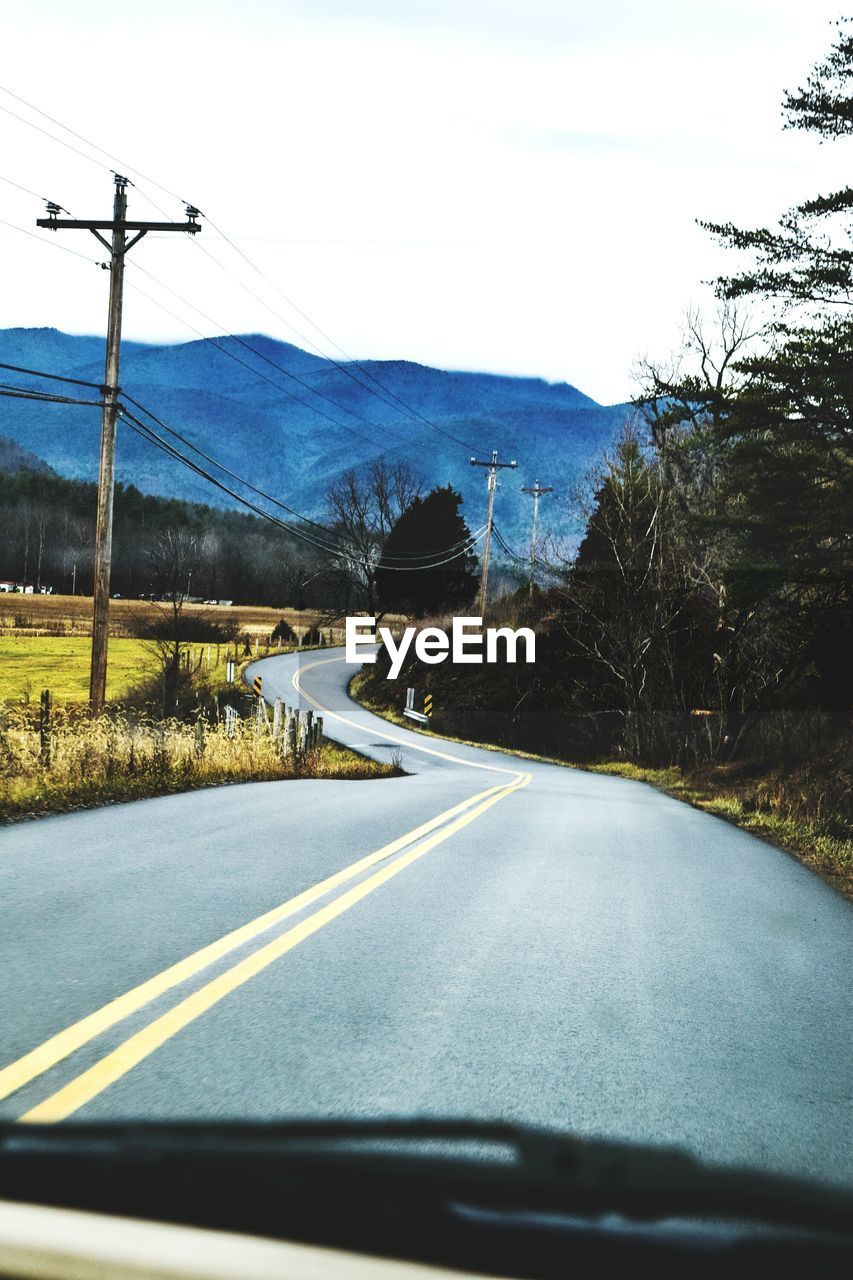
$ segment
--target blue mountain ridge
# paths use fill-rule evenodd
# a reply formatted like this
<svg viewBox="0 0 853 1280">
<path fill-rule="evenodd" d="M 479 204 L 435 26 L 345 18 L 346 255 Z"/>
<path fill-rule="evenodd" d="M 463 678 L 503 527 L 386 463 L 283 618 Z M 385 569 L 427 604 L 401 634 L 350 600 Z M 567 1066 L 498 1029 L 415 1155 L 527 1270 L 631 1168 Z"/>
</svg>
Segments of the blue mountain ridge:
<svg viewBox="0 0 853 1280">
<path fill-rule="evenodd" d="M 509 540 L 526 540 L 531 504 L 517 490 L 537 479 L 555 486 L 559 495 L 542 505 L 543 528 L 566 534 L 573 530 L 565 509 L 570 494 L 611 445 L 631 410 L 629 405 L 601 406 L 571 385 L 534 378 L 441 370 L 406 361 L 335 362 L 263 335 L 253 334 L 175 344 L 122 343 L 122 389 L 193 443 L 242 476 L 308 516 L 322 515 L 328 485 L 341 473 L 384 455 L 389 462 L 405 461 L 424 478 L 426 488 L 449 483 L 463 493 L 465 518 L 473 529 L 482 523 L 487 498 L 484 471 L 470 467 L 470 455 L 518 459 L 518 471 L 501 473 L 495 518 Z M 100 417 L 97 408 L 0 399 L 0 432 L 68 478 L 92 480 L 97 475 Z M 103 374 L 104 339 L 66 334 L 51 328 L 0 329 L 0 361 L 100 384 Z M 120 424 L 116 478 L 149 493 L 230 506 L 234 501 Z M 88 397 L 86 390 L 3 372 L 2 381 Z"/>
</svg>

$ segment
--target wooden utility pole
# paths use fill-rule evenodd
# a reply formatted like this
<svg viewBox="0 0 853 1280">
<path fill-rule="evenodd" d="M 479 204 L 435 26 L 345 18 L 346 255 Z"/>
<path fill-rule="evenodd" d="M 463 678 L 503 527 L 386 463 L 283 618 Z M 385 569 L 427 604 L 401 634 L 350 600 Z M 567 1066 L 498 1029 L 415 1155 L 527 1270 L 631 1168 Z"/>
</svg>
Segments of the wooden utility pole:
<svg viewBox="0 0 853 1280">
<path fill-rule="evenodd" d="M 480 617 L 484 617 L 486 601 L 491 535 L 492 531 L 494 501 L 497 470 L 504 468 L 517 468 L 516 460 L 505 462 L 499 462 L 497 451 L 493 451 L 491 461 L 482 461 L 472 457 L 469 462 L 473 466 L 480 466 L 488 468 L 488 489 L 489 493 L 486 531 L 484 543 L 480 590 L 479 594 L 478 613 Z"/>
<path fill-rule="evenodd" d="M 50 229 L 81 229 L 90 231 L 109 251 L 110 284 L 104 384 L 102 388 L 102 426 L 98 482 L 93 601 L 93 621 L 89 700 L 92 715 L 100 715 L 104 709 L 106 684 L 114 485 L 116 424 L 120 390 L 119 379 L 124 267 L 125 254 L 149 231 L 179 231 L 195 234 L 201 230 L 198 220 L 199 210 L 190 205 L 186 206 L 187 221 L 183 223 L 128 221 L 126 217 L 128 179 L 115 173 L 113 220 L 80 220 L 57 217 L 63 210 L 52 202 L 47 202 L 48 217 L 37 220 L 37 225 Z M 111 241 L 102 235 L 102 231 L 111 231 Z M 127 232 L 137 232 L 128 240 Z"/>
<path fill-rule="evenodd" d="M 537 543 L 538 513 L 538 502 L 541 495 L 553 492 L 553 487 L 549 486 L 543 487 L 537 478 L 533 487 L 522 487 L 521 492 L 532 496 L 534 501 L 530 559 L 530 578 L 529 593 L 532 598 L 534 588 L 535 566 Z"/>
</svg>

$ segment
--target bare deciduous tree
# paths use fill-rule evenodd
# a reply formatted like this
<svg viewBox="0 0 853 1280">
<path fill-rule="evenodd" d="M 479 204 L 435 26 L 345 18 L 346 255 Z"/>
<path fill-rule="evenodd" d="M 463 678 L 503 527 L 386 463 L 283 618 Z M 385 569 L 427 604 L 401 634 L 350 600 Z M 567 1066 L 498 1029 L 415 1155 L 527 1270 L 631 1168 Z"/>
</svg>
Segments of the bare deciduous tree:
<svg viewBox="0 0 853 1280">
<path fill-rule="evenodd" d="M 376 574 L 385 540 L 401 514 L 421 492 L 422 482 L 405 462 L 390 464 L 380 458 L 361 471 L 348 470 L 332 484 L 327 494 L 327 508 L 330 521 L 339 537 L 341 548 L 330 556 L 329 575 L 343 591 L 345 612 L 355 599 L 363 601 L 372 615 L 377 610 Z"/>
</svg>

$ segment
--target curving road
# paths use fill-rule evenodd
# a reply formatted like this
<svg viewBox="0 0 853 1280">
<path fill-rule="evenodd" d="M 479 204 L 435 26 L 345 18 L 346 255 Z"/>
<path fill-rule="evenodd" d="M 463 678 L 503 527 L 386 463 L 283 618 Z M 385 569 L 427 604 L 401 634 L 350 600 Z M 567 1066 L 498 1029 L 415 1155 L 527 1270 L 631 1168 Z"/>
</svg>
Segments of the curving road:
<svg viewBox="0 0 853 1280">
<path fill-rule="evenodd" d="M 68 1119 L 432 1115 L 509 1119 L 582 1133 L 685 1146 L 710 1162 L 748 1164 L 853 1185 L 850 1094 L 851 1002 L 851 912 L 847 903 L 784 852 L 638 783 L 533 762 L 400 730 L 351 703 L 342 651 L 267 659 L 248 671 L 263 675 L 264 691 L 323 713 L 327 734 L 380 760 L 401 751 L 406 778 L 364 782 L 299 781 L 222 788 L 21 824 L 0 830 L 0 1116 L 47 1123 Z"/>
</svg>

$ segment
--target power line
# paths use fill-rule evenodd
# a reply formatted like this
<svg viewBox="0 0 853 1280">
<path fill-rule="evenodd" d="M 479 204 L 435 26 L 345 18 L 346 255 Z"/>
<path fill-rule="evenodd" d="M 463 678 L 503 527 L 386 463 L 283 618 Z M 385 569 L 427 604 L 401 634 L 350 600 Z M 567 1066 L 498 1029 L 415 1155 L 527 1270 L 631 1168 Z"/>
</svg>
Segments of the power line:
<svg viewBox="0 0 853 1280">
<path fill-rule="evenodd" d="M 248 481 L 164 422 L 157 415 L 126 392 L 122 392 L 123 399 L 132 404 L 161 428 L 234 480 L 266 500 L 286 511 L 297 519 L 314 527 L 329 537 L 338 537 L 335 531 L 298 512 L 287 504 Z M 20 366 L 0 362 L 0 368 L 32 376 L 89 388 L 102 391 L 101 384 Z M 82 404 L 100 407 L 102 401 L 86 401 L 50 395 L 49 393 L 13 387 L 8 384 L 0 384 L 9 389 L 9 393 L 19 393 L 21 398 L 42 399 L 71 404 Z M 399 560 L 414 558 L 424 559 L 443 554 L 464 544 L 467 540 L 461 540 L 457 544 L 431 552 L 400 554 L 387 558 Z M 338 552 L 345 548 L 326 544 L 328 550 Z"/>
<path fill-rule="evenodd" d="M 493 522 L 492 531 L 494 536 L 501 549 L 513 559 L 521 563 L 527 563 L 527 558 L 516 553 L 509 545 L 497 526 Z"/>
<path fill-rule="evenodd" d="M 296 511 L 287 504 L 261 489 L 231 470 L 224 464 L 194 444 L 179 432 L 170 427 L 149 409 L 127 393 L 122 392 L 123 399 L 132 404 L 164 430 L 207 461 L 244 486 L 300 520 L 311 525 L 331 537 L 337 537 L 333 530 Z M 90 388 L 101 391 L 101 384 L 20 366 L 0 362 L 0 368 L 32 376 Z M 49 399 L 60 402 L 100 406 L 101 402 L 76 400 L 65 397 L 51 396 L 45 392 L 31 392 L 24 388 L 10 388 L 10 391 L 20 392 L 22 398 Z M 434 552 L 423 552 L 420 558 L 443 554 L 452 548 L 443 548 Z M 342 548 L 329 545 L 328 550 L 338 551 Z M 393 559 L 409 558 L 401 555 Z"/>
<path fill-rule="evenodd" d="M 0 224 L 28 236 L 41 244 L 46 244 L 57 249 L 81 259 L 92 265 L 99 266 L 104 266 L 99 260 L 88 256 L 67 246 L 54 241 L 45 241 L 43 237 L 37 234 L 10 222 L 0 218 Z"/>
<path fill-rule="evenodd" d="M 327 413 L 291 392 L 256 368 L 242 360 L 215 339 L 207 335 L 138 286 L 129 281 L 131 288 L 192 332 L 199 338 L 273 388 L 331 424 L 361 440 L 373 449 L 382 449 L 381 445 L 350 426 L 331 417 Z M 154 283 L 170 292 L 178 301 L 196 311 L 209 323 L 222 330 L 223 334 L 307 388 L 310 392 L 321 396 L 337 408 L 376 428 L 403 440 L 397 433 L 363 418 L 302 381 L 236 335 L 229 335 L 225 328 L 137 263 L 131 263 Z M 0 223 L 43 244 L 56 248 L 97 266 L 105 265 L 95 259 L 54 241 L 48 241 L 24 228 L 0 218 Z M 411 452 L 419 447 L 411 440 L 405 447 Z M 401 450 L 387 445 L 386 450 L 402 456 Z"/>
<path fill-rule="evenodd" d="M 202 340 L 210 344 L 224 356 L 235 362 L 246 370 L 295 402 L 301 405 L 330 423 L 368 444 L 373 449 L 382 449 L 381 445 L 350 426 L 331 417 L 323 411 L 285 389 L 281 385 L 238 357 L 210 336 L 204 334 L 194 326 L 139 287 L 131 283 L 131 287 L 156 306 L 193 332 Z M 132 263 L 155 283 L 169 292 L 185 305 L 190 307 L 210 323 L 221 329 L 226 336 L 230 337 L 258 357 L 277 368 L 315 394 L 321 395 L 336 407 L 365 422 L 359 415 L 339 404 L 327 396 L 306 384 L 235 335 L 228 335 L 226 329 L 178 294 L 138 264 Z M 0 218 L 0 223 L 43 244 L 47 244 L 97 266 L 103 266 L 104 264 L 64 245 L 52 241 L 48 241 L 24 228 Z M 367 422 L 372 427 L 377 427 L 389 434 L 397 435 L 389 429 Z M 394 446 L 388 446 L 388 451 L 400 453 Z M 411 442 L 409 449 L 417 447 Z"/>
<path fill-rule="evenodd" d="M 256 494 L 284 510 L 299 520 L 311 525 L 327 535 L 335 536 L 331 531 L 316 521 L 301 514 L 287 504 L 254 485 L 230 469 L 226 465 L 207 453 L 174 429 L 170 427 L 152 412 L 124 391 L 122 398 L 132 404 L 164 430 L 218 469 Z"/>
<path fill-rule="evenodd" d="M 12 384 L 0 383 L 0 394 L 9 398 L 26 399 L 41 402 L 77 405 L 100 408 L 103 406 L 101 401 L 90 401 L 17 387 Z"/>
<path fill-rule="evenodd" d="M 0 368 L 42 378 L 90 388 L 101 391 L 103 385 L 92 382 L 61 375 L 0 362 Z"/>
<path fill-rule="evenodd" d="M 121 160 L 38 107 L 6 87 L 0 84 L 0 90 L 71 135 L 122 168 L 135 173 L 145 181 L 150 183 L 180 203 L 183 203 L 182 199 L 133 166 L 124 164 Z M 101 162 L 79 151 L 64 140 L 49 133 L 33 123 L 20 116 L 15 116 L 22 122 L 40 131 L 61 145 L 68 147 L 93 163 L 105 168 Z M 8 108 L 0 108 L 14 115 Z"/>
<path fill-rule="evenodd" d="M 475 448 L 472 443 L 461 438 L 434 423 L 388 387 L 369 370 L 351 356 L 250 259 L 246 253 L 216 224 L 205 215 L 208 223 L 227 244 L 276 292 L 349 362 L 384 393 L 381 397 L 343 365 L 326 353 L 252 290 L 202 245 L 197 245 L 211 260 L 272 314 L 299 336 L 336 368 L 386 404 L 393 400 L 414 420 L 468 449 Z M 181 198 L 158 182 L 133 166 L 125 165 L 123 161 L 4 86 L 0 86 L 2 91 L 124 169 L 128 169 L 170 197 L 181 202 Z M 0 108 L 23 123 L 103 168 L 103 163 L 82 152 L 76 147 L 0 104 Z M 160 208 L 147 196 L 155 208 Z"/>
<path fill-rule="evenodd" d="M 126 409 L 120 408 L 120 416 L 130 427 L 144 438 L 262 518 L 318 549 L 328 552 L 330 548 L 289 523 L 282 520 L 245 498 L 195 463 Z M 391 565 L 383 566 L 390 571 L 410 572 L 431 570 L 467 554 L 483 535 L 482 531 L 478 537 L 472 537 L 461 551 L 455 552 L 443 560 L 430 564 L 395 567 Z M 333 549 L 335 554 L 348 554 L 350 558 L 366 566 L 368 561 L 353 548 L 355 555 L 345 549 Z"/>
<path fill-rule="evenodd" d="M 283 395 L 306 408 L 311 412 L 366 443 L 374 450 L 383 448 L 379 444 L 354 428 L 333 418 L 324 411 L 284 388 L 279 383 L 241 359 L 216 339 L 207 335 L 152 296 L 131 282 L 130 287 L 194 333 L 203 341 L 210 344 L 224 356 L 236 363 Z M 388 451 L 400 453 L 394 446 L 388 446 Z"/>
<path fill-rule="evenodd" d="M 280 519 L 244 497 L 194 462 L 134 415 L 129 413 L 125 408 L 120 407 L 119 412 L 121 418 L 138 434 L 217 488 L 259 516 L 318 549 L 329 551 L 328 547 L 291 524 Z"/>
<path fill-rule="evenodd" d="M 106 167 L 92 157 L 71 144 L 46 130 L 34 122 L 29 120 L 15 112 L 8 107 L 0 104 L 0 110 L 11 116 L 34 130 L 66 147 L 91 163 L 95 164 L 102 168 Z M 4 93 L 10 91 L 3 89 Z M 10 96 L 17 97 L 14 94 Z M 39 108 L 31 108 L 37 110 Z"/>
<path fill-rule="evenodd" d="M 109 592 L 111 565 L 116 423 L 118 407 L 124 268 L 126 255 L 151 229 L 193 235 L 201 230 L 197 220 L 198 210 L 187 204 L 183 223 L 127 220 L 127 178 L 115 172 L 112 219 L 90 219 L 58 218 L 63 209 L 50 201 L 47 205 L 47 217 L 37 219 L 36 225 L 55 232 L 60 229 L 83 230 L 93 234 L 109 253 L 109 296 L 104 383 L 101 389 L 102 425 L 98 477 L 95 540 L 92 639 L 90 679 L 90 709 L 96 717 L 103 712 L 106 695 L 107 658 L 109 623 Z M 106 230 L 112 234 L 109 241 L 103 234 Z M 128 239 L 127 231 L 136 232 Z"/>
<path fill-rule="evenodd" d="M 169 426 L 152 412 L 124 391 L 123 400 L 128 401 L 165 431 L 219 470 L 260 497 L 280 508 L 304 523 L 311 525 L 323 534 L 342 542 L 341 536 L 334 530 L 298 512 L 286 503 L 256 486 L 193 443 L 178 431 Z M 448 547 L 426 552 L 401 553 L 389 556 L 391 560 L 426 559 L 442 555 L 466 544 L 470 541 L 470 537 Z M 324 544 L 328 550 L 337 553 L 349 550 L 345 545 Z M 357 552 L 358 548 L 350 542 L 350 548 Z M 484 525 L 479 534 L 486 530 Z"/>
<path fill-rule="evenodd" d="M 47 201 L 47 197 L 42 196 L 19 183 L 1 174 L 0 175 L 0 181 L 4 182 L 22 192 L 40 201 Z"/>
<path fill-rule="evenodd" d="M 336 349 L 357 369 L 379 387 L 384 394 L 380 395 L 354 374 L 352 370 L 324 352 L 318 345 L 277 312 L 269 303 L 252 290 L 202 245 L 197 245 L 213 262 L 248 293 L 333 366 L 382 402 L 394 408 L 394 401 L 414 420 L 467 449 L 474 448 L 472 444 L 432 422 L 385 385 L 360 363 L 353 358 L 316 324 L 309 316 L 254 264 L 232 239 L 209 219 L 209 223 L 226 243 L 241 257 L 299 314 L 305 319 Z"/>
<path fill-rule="evenodd" d="M 314 387 L 254 347 L 238 335 L 229 334 L 225 326 L 214 320 L 193 303 L 184 298 L 168 285 L 158 279 L 150 272 L 137 264 L 133 265 L 156 284 L 165 289 L 184 305 L 189 307 L 209 323 L 222 330 L 223 334 L 298 384 L 310 393 L 323 399 L 340 411 L 348 414 L 373 430 L 380 430 L 401 440 L 406 438 L 389 428 L 371 421 L 355 411 L 344 406 L 325 393 Z"/>
</svg>

